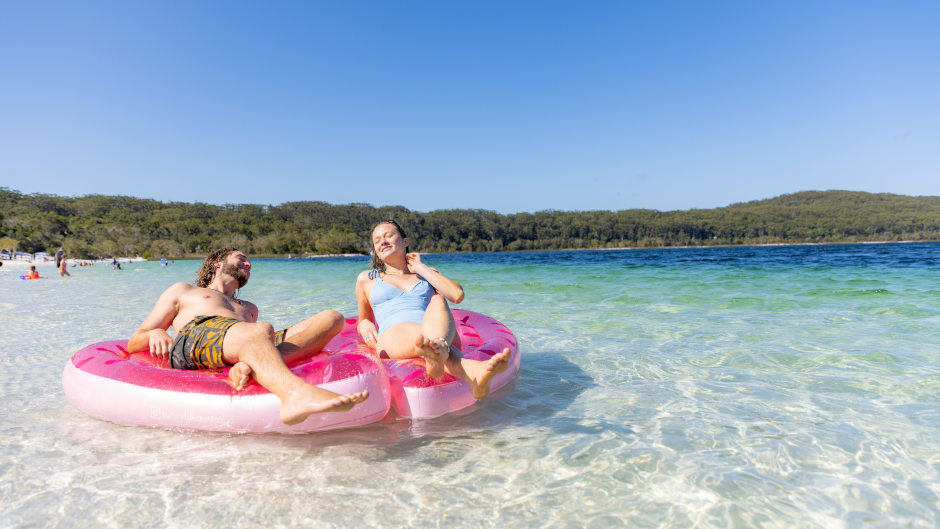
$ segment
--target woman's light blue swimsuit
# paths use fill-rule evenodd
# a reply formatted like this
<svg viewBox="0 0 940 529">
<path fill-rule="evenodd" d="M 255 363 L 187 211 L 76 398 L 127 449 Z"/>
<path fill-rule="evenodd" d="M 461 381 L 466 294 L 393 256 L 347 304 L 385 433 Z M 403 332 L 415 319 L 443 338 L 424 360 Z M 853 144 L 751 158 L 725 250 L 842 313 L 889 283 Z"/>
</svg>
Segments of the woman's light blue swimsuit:
<svg viewBox="0 0 940 529">
<path fill-rule="evenodd" d="M 435 291 L 428 281 L 418 275 L 419 282 L 407 291 L 402 291 L 384 281 L 377 276 L 369 297 L 373 307 L 373 311 L 379 331 L 379 337 L 386 330 L 399 323 L 407 321 L 418 323 L 422 323 L 425 311 Z"/>
</svg>

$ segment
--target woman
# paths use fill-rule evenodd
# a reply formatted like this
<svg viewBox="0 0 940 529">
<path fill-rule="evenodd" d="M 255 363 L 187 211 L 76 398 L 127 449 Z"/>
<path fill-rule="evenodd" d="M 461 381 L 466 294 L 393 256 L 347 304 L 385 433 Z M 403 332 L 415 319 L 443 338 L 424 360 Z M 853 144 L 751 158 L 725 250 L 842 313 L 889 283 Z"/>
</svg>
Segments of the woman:
<svg viewBox="0 0 940 529">
<path fill-rule="evenodd" d="M 389 220 L 378 223 L 372 230 L 372 269 L 359 274 L 356 285 L 359 320 L 357 330 L 367 345 L 374 347 L 379 356 L 397 359 L 423 357 L 428 376 L 435 378 L 442 376 L 445 372 L 467 382 L 476 398 L 481 398 L 487 395 L 492 377 L 507 368 L 511 352 L 508 347 L 485 362 L 463 358 L 459 350 L 459 343 L 454 320 L 446 302 L 461 303 L 465 293 L 460 285 L 422 262 L 419 253 L 407 253 L 409 242 L 398 222 Z"/>
<path fill-rule="evenodd" d="M 70 277 L 70 274 L 67 269 L 67 262 L 63 254 L 59 263 L 58 268 L 58 272 L 61 278 L 66 276 Z"/>
</svg>

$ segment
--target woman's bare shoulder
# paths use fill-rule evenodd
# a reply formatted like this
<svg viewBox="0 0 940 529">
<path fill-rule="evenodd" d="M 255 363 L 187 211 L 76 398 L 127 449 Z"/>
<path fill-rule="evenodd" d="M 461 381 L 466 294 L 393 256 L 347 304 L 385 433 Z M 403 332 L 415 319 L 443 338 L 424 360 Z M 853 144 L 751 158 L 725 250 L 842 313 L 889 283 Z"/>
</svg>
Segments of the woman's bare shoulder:
<svg viewBox="0 0 940 529">
<path fill-rule="evenodd" d="M 356 281 L 356 291 L 358 292 L 362 291 L 367 293 L 370 292 L 375 280 L 375 274 L 373 274 L 371 270 L 365 270 L 358 274 Z"/>
</svg>

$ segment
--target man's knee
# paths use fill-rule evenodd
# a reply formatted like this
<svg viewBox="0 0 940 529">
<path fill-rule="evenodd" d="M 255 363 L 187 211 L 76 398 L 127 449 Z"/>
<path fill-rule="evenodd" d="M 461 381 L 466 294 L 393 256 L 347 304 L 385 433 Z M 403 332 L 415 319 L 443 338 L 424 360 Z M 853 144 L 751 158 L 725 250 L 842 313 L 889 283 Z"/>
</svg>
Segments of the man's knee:
<svg viewBox="0 0 940 529">
<path fill-rule="evenodd" d="M 241 322 L 231 327 L 225 335 L 223 342 L 223 359 L 230 364 L 243 360 L 250 362 L 253 353 L 260 350 L 258 346 L 259 341 L 269 341 L 273 346 L 274 330 L 271 324 L 264 322 Z"/>
<path fill-rule="evenodd" d="M 329 309 L 323 311 L 319 314 L 329 326 L 330 330 L 335 333 L 337 333 L 341 331 L 345 323 L 343 315 L 335 310 Z"/>
<path fill-rule="evenodd" d="M 236 333 L 236 337 L 244 341 L 250 341 L 258 339 L 267 339 L 273 342 L 275 333 L 273 326 L 269 323 L 265 322 L 243 322 L 233 327 L 233 331 L 237 329 Z"/>
<path fill-rule="evenodd" d="M 253 324 L 256 328 L 255 332 L 260 336 L 266 337 L 273 342 L 275 335 L 275 331 L 272 324 L 265 322 L 257 322 Z"/>
</svg>

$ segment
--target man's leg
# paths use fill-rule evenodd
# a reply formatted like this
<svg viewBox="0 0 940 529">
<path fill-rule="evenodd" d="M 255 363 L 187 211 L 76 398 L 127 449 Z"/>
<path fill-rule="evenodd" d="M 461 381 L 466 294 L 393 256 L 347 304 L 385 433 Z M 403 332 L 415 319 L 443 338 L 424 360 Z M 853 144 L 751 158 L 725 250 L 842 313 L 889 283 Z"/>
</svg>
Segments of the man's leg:
<svg viewBox="0 0 940 529">
<path fill-rule="evenodd" d="M 223 340 L 223 359 L 228 363 L 235 364 L 242 361 L 251 368 L 252 374 L 257 382 L 280 398 L 281 402 L 281 420 L 286 424 L 297 424 L 313 413 L 332 411 L 345 411 L 350 409 L 356 404 L 364 401 L 368 396 L 368 391 L 340 395 L 309 384 L 292 373 L 287 367 L 279 351 L 273 344 L 273 329 L 269 323 L 259 323 L 239 322 L 228 329 Z"/>
<path fill-rule="evenodd" d="M 319 353 L 332 338 L 342 330 L 344 323 L 343 315 L 330 309 L 318 314 L 288 328 L 285 333 L 284 340 L 277 348 L 285 362 L 293 362 Z M 237 391 L 241 391 L 246 386 L 250 379 L 251 369 L 243 362 L 234 364 L 229 372 L 229 384 Z"/>
<path fill-rule="evenodd" d="M 333 310 L 325 310 L 303 321 L 288 328 L 283 342 L 277 348 L 286 363 L 319 353 L 328 342 L 343 329 L 344 319 L 341 314 Z"/>
</svg>

